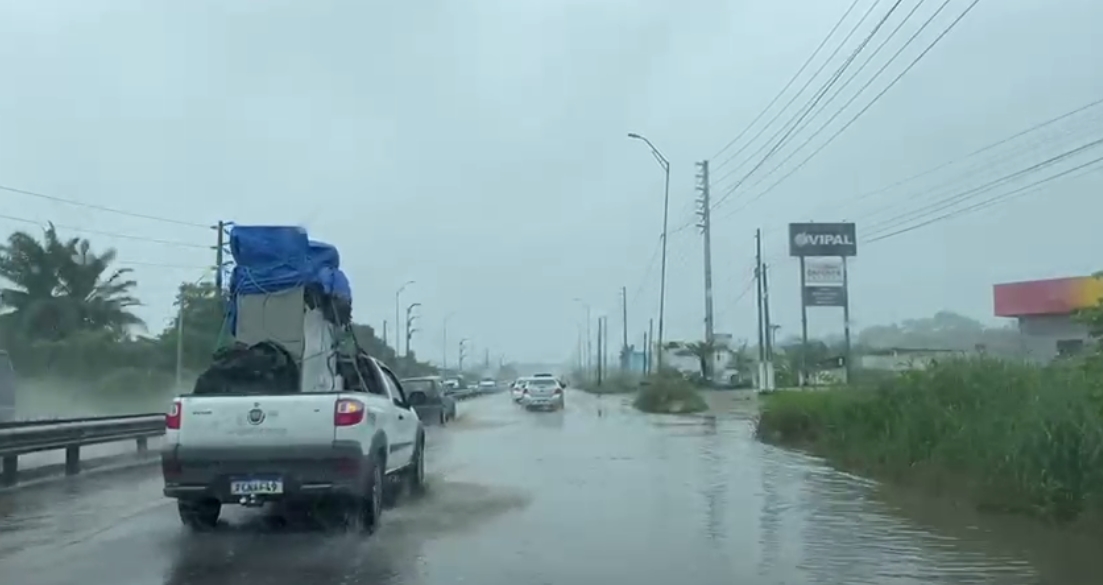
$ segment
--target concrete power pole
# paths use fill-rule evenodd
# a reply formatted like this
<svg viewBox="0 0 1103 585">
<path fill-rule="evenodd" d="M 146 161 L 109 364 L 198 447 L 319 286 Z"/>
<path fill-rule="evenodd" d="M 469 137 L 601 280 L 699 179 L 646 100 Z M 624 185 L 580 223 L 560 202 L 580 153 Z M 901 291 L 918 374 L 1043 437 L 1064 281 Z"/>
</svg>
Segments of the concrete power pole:
<svg viewBox="0 0 1103 585">
<path fill-rule="evenodd" d="M 761 230 L 756 230 L 755 238 L 756 246 L 756 263 L 754 272 L 756 281 L 757 315 L 758 364 L 757 368 L 759 380 L 759 390 L 766 390 L 765 370 L 766 364 L 765 342 L 764 335 L 764 309 L 763 305 L 764 297 L 763 277 L 761 249 Z"/>
<path fill-rule="evenodd" d="M 598 321 L 597 336 L 597 353 L 596 376 L 596 382 L 599 387 L 602 383 L 603 373 L 603 343 L 605 343 L 605 339 L 603 335 L 603 325 L 604 317 L 599 317 Z"/>
<path fill-rule="evenodd" d="M 629 367 L 630 358 L 629 354 L 628 337 L 627 308 L 627 298 L 626 287 L 622 287 L 621 291 L 622 317 L 622 346 L 620 364 L 621 371 L 627 371 Z"/>
<path fill-rule="evenodd" d="M 702 230 L 703 239 L 704 261 L 705 320 L 705 340 L 710 348 L 714 342 L 714 324 L 711 249 L 711 228 L 709 162 L 706 160 L 699 163 L 698 188 L 702 195 L 698 198 L 700 222 L 697 226 Z M 715 356 L 709 355 L 706 374 L 708 378 L 712 378 Z"/>
<path fill-rule="evenodd" d="M 223 271 L 225 264 L 224 256 L 225 252 L 225 234 L 226 226 L 225 222 L 220 220 L 216 226 L 212 226 L 216 231 L 216 244 L 215 249 L 216 253 L 215 268 L 215 288 L 221 293 L 223 286 Z"/>
</svg>

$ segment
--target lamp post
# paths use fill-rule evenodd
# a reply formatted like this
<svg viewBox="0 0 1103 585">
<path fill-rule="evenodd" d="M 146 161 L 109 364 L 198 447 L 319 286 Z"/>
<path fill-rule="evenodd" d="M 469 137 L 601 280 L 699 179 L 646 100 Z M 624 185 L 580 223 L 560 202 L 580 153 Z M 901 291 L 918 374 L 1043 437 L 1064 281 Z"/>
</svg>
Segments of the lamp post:
<svg viewBox="0 0 1103 585">
<path fill-rule="evenodd" d="M 664 172 L 665 176 L 663 214 L 662 244 L 660 278 L 660 293 L 657 340 L 657 345 L 660 349 L 657 363 L 658 369 L 662 368 L 664 329 L 667 250 L 669 198 L 670 174 L 670 164 L 668 160 L 646 137 L 636 133 L 628 133 L 629 138 L 642 141 L 649 147 L 653 156 L 657 160 Z"/>
<path fill-rule="evenodd" d="M 415 302 L 408 305 L 405 312 L 406 314 L 405 330 L 406 344 L 404 357 L 408 359 L 410 351 L 410 344 L 412 337 L 412 335 L 417 329 L 413 327 L 413 322 L 417 315 L 413 314 L 413 310 L 421 306 L 421 302 Z"/>
</svg>

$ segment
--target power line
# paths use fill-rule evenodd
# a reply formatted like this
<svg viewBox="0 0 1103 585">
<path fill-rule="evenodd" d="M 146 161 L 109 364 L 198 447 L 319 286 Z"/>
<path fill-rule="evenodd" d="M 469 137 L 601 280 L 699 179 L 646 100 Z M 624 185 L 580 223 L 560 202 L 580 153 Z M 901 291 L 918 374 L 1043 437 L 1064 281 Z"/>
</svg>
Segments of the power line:
<svg viewBox="0 0 1103 585">
<path fill-rule="evenodd" d="M 777 94 L 773 97 L 767 105 L 741 132 L 709 159 L 716 159 L 736 143 L 765 115 L 784 94 L 811 63 L 857 5 L 860 0 L 854 0 L 851 4 L 811 54 Z M 814 79 L 816 74 L 811 78 Z"/>
<path fill-rule="evenodd" d="M 864 107 L 822 144 L 790 171 L 776 181 L 755 197 L 731 212 L 729 216 L 740 211 L 770 192 L 800 169 L 809 161 L 817 155 L 847 129 L 914 67 L 921 60 L 978 4 L 980 0 L 972 0 L 970 4 L 902 71 Z"/>
<path fill-rule="evenodd" d="M 826 59 L 811 76 L 773 117 L 754 134 L 741 148 L 718 164 L 714 166 L 714 171 L 724 167 L 737 157 L 752 144 L 771 126 L 778 120 L 823 71 L 856 32 L 872 12 L 875 7 L 881 0 L 874 0 L 874 2 Z M 717 179 L 717 183 L 722 182 L 729 176 L 738 170 L 738 166 Z M 839 26 L 850 12 L 850 8 L 838 22 Z M 761 152 L 761 148 L 750 156 L 752 158 Z M 833 36 L 829 34 L 825 40 Z"/>
<path fill-rule="evenodd" d="M 208 249 L 209 246 L 185 242 L 168 240 L 113 232 L 50 223 L 56 228 L 95 235 L 98 235 L 122 239 L 147 242 L 181 247 L 185 247 L 201 249 Z M 43 228 L 44 223 L 39 221 L 4 214 L 0 214 L 0 219 L 6 219 L 12 221 L 35 225 Z"/>
<path fill-rule="evenodd" d="M 648 279 L 653 270 L 661 249 L 661 235 L 660 238 L 657 242 L 639 285 L 633 294 L 630 305 L 634 306 L 646 285 Z"/>
<path fill-rule="evenodd" d="M 899 201 L 891 201 L 886 205 L 880 206 L 854 219 L 864 224 L 884 212 L 896 212 L 905 208 L 907 203 L 923 200 L 934 200 L 943 195 L 961 189 L 963 185 L 967 185 L 972 177 L 985 173 L 1003 174 L 1010 168 L 1022 167 L 1021 165 L 1011 166 L 1001 164 L 1005 162 L 1012 162 L 1022 154 L 1034 154 L 1044 149 L 1036 148 L 1037 144 L 1028 144 L 1026 149 L 1013 149 L 1004 157 L 986 161 L 979 161 L 947 181 L 943 181 L 932 186 L 915 190 L 901 197 Z M 892 222 L 895 217 L 889 220 L 881 219 L 875 220 L 874 225 L 881 225 Z M 1094 128 L 1084 128 L 1094 134 L 1098 134 L 1098 130 Z M 1060 136 L 1063 138 L 1076 135 L 1076 131 Z M 904 212 L 904 216 L 916 210 L 909 212 Z"/>
<path fill-rule="evenodd" d="M 1022 137 L 1033 133 L 1103 104 L 1103 97 L 1054 117 L 1034 124 L 1026 128 L 960 156 L 931 167 L 885 186 L 865 192 L 841 202 L 843 206 L 866 200 L 874 196 L 882 194 L 916 181 L 952 166 L 957 165 L 979 155 L 997 148 Z M 824 205 L 818 208 L 811 216 L 815 216 L 828 206 Z"/>
<path fill-rule="evenodd" d="M 912 8 L 878 45 L 852 73 L 812 115 L 796 132 L 799 132 L 806 128 L 850 85 L 884 48 L 914 16 L 918 9 L 922 7 L 926 0 L 919 0 Z M 899 55 L 933 19 L 947 4 L 943 4 L 919 29 L 916 33 L 912 35 L 878 72 L 856 93 L 859 94 L 875 79 L 883 72 L 887 65 L 894 61 Z M 836 115 L 846 108 L 845 104 Z M 767 176 L 777 168 L 776 166 Z M 783 165 L 784 161 L 777 166 Z M 760 183 L 761 179 L 754 184 Z"/>
<path fill-rule="evenodd" d="M 191 270 L 211 270 L 212 266 L 184 265 L 149 262 L 122 260 L 116 260 L 111 263 L 131 266 L 154 267 L 159 268 Z"/>
<path fill-rule="evenodd" d="M 878 231 L 892 230 L 896 227 L 914 220 L 951 207 L 956 204 L 996 188 L 1004 184 L 1058 163 L 1066 159 L 1103 145 L 1103 137 L 1042 161 L 979 186 L 968 189 L 908 213 L 902 214 L 881 222 L 872 229 L 871 241 L 879 236 Z M 1064 176 L 1068 172 L 1064 172 L 1054 176 L 1054 178 Z M 1072 172 L 1083 167 L 1082 165 L 1067 171 Z"/>
<path fill-rule="evenodd" d="M 774 145 L 754 167 L 725 192 L 723 196 L 714 203 L 713 210 L 721 205 L 747 180 L 760 168 L 783 146 L 799 125 L 809 114 L 837 81 L 858 55 L 873 38 L 903 0 L 896 0 L 890 8 L 876 25 L 821 88 L 799 115 L 794 117 L 788 129 Z"/>
<path fill-rule="evenodd" d="M 891 64 L 895 62 L 905 49 L 911 45 L 919 36 L 949 4 L 953 0 L 945 0 L 926 20 L 872 76 L 862 86 L 855 94 L 798 146 L 776 165 L 760 177 L 751 187 L 756 186 L 783 166 L 817 137 L 840 115 L 876 81 Z M 899 26 L 890 35 L 894 34 L 899 30 Z M 922 6 L 923 0 L 915 7 Z M 901 26 L 907 21 L 900 22 Z M 847 81 L 853 81 L 853 77 Z"/>
<path fill-rule="evenodd" d="M 180 220 L 128 211 L 100 205 L 65 198 L 22 189 L 4 185 L 0 185 L 0 191 L 4 191 L 38 198 L 69 205 L 102 211 L 131 217 L 179 225 L 208 229 L 210 226 Z"/>
<path fill-rule="evenodd" d="M 1017 198 L 1017 196 L 1023 196 L 1054 180 L 1067 176 L 1078 171 L 1085 171 L 1077 174 L 1082 174 L 1102 169 L 1090 169 L 1089 167 L 1103 163 L 1103 157 L 1099 157 L 1090 161 L 1027 185 L 977 203 L 905 228 L 873 237 L 867 240 L 866 243 L 872 243 L 907 233 L 937 222 L 942 221 Z"/>
</svg>

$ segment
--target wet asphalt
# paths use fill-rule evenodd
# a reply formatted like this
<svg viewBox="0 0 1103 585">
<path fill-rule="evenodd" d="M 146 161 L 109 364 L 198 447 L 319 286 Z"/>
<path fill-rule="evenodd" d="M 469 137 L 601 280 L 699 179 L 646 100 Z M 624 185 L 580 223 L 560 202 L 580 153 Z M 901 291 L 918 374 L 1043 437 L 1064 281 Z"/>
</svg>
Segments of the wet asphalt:
<svg viewBox="0 0 1103 585">
<path fill-rule="evenodd" d="M 459 419 L 445 428 L 430 427 L 429 493 L 417 499 L 407 496 L 385 513 L 382 528 L 373 536 L 335 534 L 307 525 L 276 526 L 270 512 L 229 507 L 217 532 L 192 535 L 180 525 L 173 502 L 162 497 L 159 470 L 152 466 L 94 474 L 0 494 L 0 583 L 24 585 L 214 585 L 255 583 L 269 585 L 439 584 L 518 585 L 631 583 L 635 585 L 836 584 L 1086 584 L 1103 582 L 1098 544 L 1046 534 L 1033 525 L 999 522 L 927 503 L 831 469 L 812 458 L 753 441 L 754 397 L 732 393 L 714 398 L 714 415 L 660 418 L 634 412 L 621 397 L 597 397 L 569 391 L 565 412 L 527 412 L 511 403 L 507 393 L 462 402 Z"/>
</svg>

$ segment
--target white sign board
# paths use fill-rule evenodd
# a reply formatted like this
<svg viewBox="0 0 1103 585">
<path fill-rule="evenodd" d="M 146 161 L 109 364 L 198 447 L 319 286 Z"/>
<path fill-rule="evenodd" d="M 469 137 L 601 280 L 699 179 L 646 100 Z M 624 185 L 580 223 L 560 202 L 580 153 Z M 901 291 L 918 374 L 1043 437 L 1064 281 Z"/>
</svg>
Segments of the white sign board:
<svg viewBox="0 0 1103 585">
<path fill-rule="evenodd" d="M 844 284 L 843 271 L 843 267 L 841 259 L 824 260 L 820 259 L 806 259 L 804 269 L 804 277 L 806 285 L 833 285 L 840 286 Z"/>
</svg>

